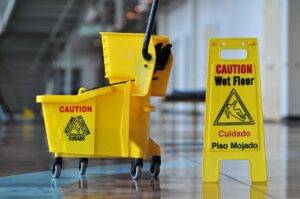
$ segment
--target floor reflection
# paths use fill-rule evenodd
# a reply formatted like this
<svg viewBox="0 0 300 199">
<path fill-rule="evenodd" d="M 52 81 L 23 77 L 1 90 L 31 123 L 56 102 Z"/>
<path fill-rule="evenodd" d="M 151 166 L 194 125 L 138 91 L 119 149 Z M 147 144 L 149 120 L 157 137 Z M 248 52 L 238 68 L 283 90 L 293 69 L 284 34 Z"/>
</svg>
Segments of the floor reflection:
<svg viewBox="0 0 300 199">
<path fill-rule="evenodd" d="M 159 179 L 152 179 L 148 171 L 148 163 L 144 164 L 142 180 L 132 181 L 129 176 L 130 160 L 118 159 L 100 159 L 90 160 L 86 177 L 79 177 L 75 167 L 77 159 L 64 159 L 62 178 L 53 181 L 48 170 L 53 156 L 48 151 L 47 141 L 42 123 L 18 123 L 11 126 L 0 126 L 0 144 L 1 148 L 0 157 L 1 161 L 0 172 L 0 198 L 71 198 L 206 198 L 285 198 L 300 198 L 300 191 L 299 187 L 300 181 L 300 122 L 288 123 L 265 123 L 265 128 L 268 174 L 268 184 L 251 184 L 249 180 L 248 164 L 242 161 L 226 162 L 222 163 L 221 184 L 202 184 L 201 174 L 202 155 L 203 117 L 199 115 L 175 112 L 163 114 L 154 118 L 151 128 L 152 136 L 162 147 L 162 167 Z"/>
<path fill-rule="evenodd" d="M 212 199 L 231 198 L 240 198 L 236 192 L 234 193 L 230 193 L 226 191 L 226 185 L 220 185 L 220 183 L 203 183 L 202 186 L 202 198 L 205 199 Z M 261 184 L 251 184 L 253 185 L 249 186 L 249 190 L 248 197 L 244 197 L 242 198 L 257 199 L 266 199 L 270 197 L 266 194 L 267 192 L 267 184 L 263 183 L 259 183 Z M 220 190 L 224 190 L 225 188 L 225 192 Z"/>
<path fill-rule="evenodd" d="M 118 176 L 112 176 L 108 177 L 87 179 L 88 178 L 79 178 L 77 182 L 69 184 L 60 188 L 61 193 L 63 198 L 142 198 L 159 199 L 162 197 L 161 192 L 160 180 L 158 178 L 154 178 L 144 179 L 136 181 L 136 180 L 124 179 L 125 176 L 120 175 Z M 121 176 L 121 179 L 118 177 Z"/>
</svg>

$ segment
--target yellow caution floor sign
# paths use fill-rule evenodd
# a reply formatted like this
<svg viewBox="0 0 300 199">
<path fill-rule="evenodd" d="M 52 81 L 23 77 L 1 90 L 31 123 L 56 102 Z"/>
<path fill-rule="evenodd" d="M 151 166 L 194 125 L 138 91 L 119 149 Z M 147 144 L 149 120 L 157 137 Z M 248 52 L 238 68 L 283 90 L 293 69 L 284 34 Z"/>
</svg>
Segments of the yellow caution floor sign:
<svg viewBox="0 0 300 199">
<path fill-rule="evenodd" d="M 267 179 L 263 120 L 261 100 L 260 75 L 258 48 L 258 43 L 256 39 L 250 38 L 239 39 L 212 39 L 209 43 L 209 60 L 207 74 L 207 86 L 206 101 L 205 124 L 203 159 L 203 182 L 217 182 L 219 178 L 221 160 L 249 160 L 251 177 L 251 182 L 265 182 Z M 241 52 L 246 54 L 240 57 Z"/>
</svg>

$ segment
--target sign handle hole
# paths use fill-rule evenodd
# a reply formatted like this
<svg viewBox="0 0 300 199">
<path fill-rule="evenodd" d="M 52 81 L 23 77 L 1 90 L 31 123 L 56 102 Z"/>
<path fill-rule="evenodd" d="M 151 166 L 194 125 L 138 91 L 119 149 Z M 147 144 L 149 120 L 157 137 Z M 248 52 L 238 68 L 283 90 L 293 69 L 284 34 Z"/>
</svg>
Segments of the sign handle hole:
<svg viewBox="0 0 300 199">
<path fill-rule="evenodd" d="M 222 59 L 227 60 L 240 60 L 247 59 L 247 50 L 243 49 L 225 49 L 223 50 L 222 50 L 220 55 Z"/>
</svg>

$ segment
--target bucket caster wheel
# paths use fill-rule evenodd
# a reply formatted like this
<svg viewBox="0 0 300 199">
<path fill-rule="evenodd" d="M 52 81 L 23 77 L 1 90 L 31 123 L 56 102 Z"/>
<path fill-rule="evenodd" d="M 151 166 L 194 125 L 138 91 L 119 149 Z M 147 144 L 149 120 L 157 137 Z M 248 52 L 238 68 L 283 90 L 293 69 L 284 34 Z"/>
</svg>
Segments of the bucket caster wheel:
<svg viewBox="0 0 300 199">
<path fill-rule="evenodd" d="M 78 163 L 78 169 L 79 175 L 85 175 L 87 169 L 88 163 L 88 158 L 81 158 Z"/>
<path fill-rule="evenodd" d="M 150 173 L 152 177 L 158 177 L 158 176 L 160 172 L 161 158 L 160 156 L 153 156 L 152 158 L 151 156 L 150 163 Z"/>
<path fill-rule="evenodd" d="M 140 159 L 135 159 L 132 161 L 130 175 L 133 180 L 137 180 L 140 179 L 142 174 L 143 160 L 142 158 L 138 158 Z"/>
<path fill-rule="evenodd" d="M 59 178 L 61 174 L 62 166 L 62 157 L 55 157 L 51 166 L 51 173 L 53 178 Z"/>
</svg>

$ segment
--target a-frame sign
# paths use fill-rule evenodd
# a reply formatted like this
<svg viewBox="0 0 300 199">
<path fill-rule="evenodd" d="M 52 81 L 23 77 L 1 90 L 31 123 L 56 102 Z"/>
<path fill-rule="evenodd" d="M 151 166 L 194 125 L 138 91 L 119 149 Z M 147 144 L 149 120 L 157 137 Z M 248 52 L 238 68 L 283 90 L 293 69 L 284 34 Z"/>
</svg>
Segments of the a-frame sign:
<svg viewBox="0 0 300 199">
<path fill-rule="evenodd" d="M 207 75 L 207 85 L 206 100 L 205 123 L 203 158 L 203 182 L 217 182 L 219 179 L 221 160 L 249 160 L 250 166 L 250 174 L 252 182 L 265 182 L 267 178 L 263 119 L 261 98 L 260 77 L 258 46 L 257 40 L 253 38 L 241 38 L 237 39 L 212 39 L 209 43 L 209 57 Z M 222 57 L 224 51 L 230 51 L 230 53 L 237 53 L 241 51 L 245 53 L 245 57 L 232 58 Z"/>
</svg>

